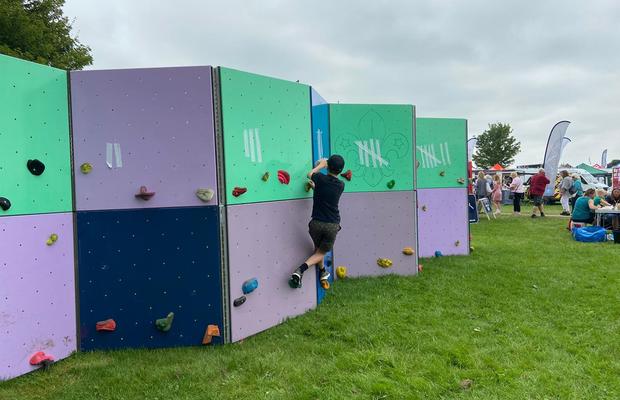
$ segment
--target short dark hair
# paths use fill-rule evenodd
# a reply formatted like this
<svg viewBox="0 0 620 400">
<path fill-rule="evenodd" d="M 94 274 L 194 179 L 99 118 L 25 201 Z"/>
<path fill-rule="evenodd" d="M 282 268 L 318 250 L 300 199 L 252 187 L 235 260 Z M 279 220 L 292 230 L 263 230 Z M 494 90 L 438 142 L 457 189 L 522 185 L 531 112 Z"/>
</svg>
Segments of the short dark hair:
<svg viewBox="0 0 620 400">
<path fill-rule="evenodd" d="M 327 159 L 328 168 L 329 172 L 333 174 L 339 174 L 344 169 L 345 163 L 343 157 L 337 154 L 333 154 L 335 155 L 330 156 L 328 160 Z"/>
</svg>

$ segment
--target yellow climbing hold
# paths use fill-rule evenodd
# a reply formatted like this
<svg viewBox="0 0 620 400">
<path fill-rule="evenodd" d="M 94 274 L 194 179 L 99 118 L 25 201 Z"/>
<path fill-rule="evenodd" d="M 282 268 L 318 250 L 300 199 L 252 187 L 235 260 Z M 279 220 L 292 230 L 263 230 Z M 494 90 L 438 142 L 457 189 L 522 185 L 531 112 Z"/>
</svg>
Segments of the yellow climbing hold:
<svg viewBox="0 0 620 400">
<path fill-rule="evenodd" d="M 89 163 L 84 163 L 80 165 L 80 170 L 83 174 L 87 174 L 91 172 L 93 168 L 91 164 Z"/>
<path fill-rule="evenodd" d="M 267 182 L 270 176 L 269 172 L 265 172 L 262 177 L 261 179 L 265 182 Z"/>
<path fill-rule="evenodd" d="M 380 258 L 377 260 L 377 264 L 381 267 L 384 268 L 388 268 L 392 266 L 393 264 L 392 260 L 385 258 Z"/>
<path fill-rule="evenodd" d="M 409 255 L 413 255 L 414 253 L 414 252 L 413 248 L 409 247 L 405 247 L 402 252 L 404 253 L 402 254 Z"/>
<path fill-rule="evenodd" d="M 345 278 L 347 274 L 347 270 L 345 266 L 338 266 L 336 269 L 336 274 L 339 279 L 343 279 Z"/>
<path fill-rule="evenodd" d="M 53 234 L 52 233 L 48 239 L 47 238 L 46 244 L 49 246 L 53 245 L 58 239 L 58 235 L 54 233 Z"/>
</svg>

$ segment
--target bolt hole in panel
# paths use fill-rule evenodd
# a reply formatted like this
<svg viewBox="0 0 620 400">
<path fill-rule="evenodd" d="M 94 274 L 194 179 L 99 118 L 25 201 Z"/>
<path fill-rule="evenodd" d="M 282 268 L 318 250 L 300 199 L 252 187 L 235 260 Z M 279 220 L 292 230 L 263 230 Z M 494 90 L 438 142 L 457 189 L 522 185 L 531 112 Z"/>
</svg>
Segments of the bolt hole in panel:
<svg viewBox="0 0 620 400">
<path fill-rule="evenodd" d="M 0 196 L 10 200 L 11 206 L 7 211 L 0 209 L 0 216 L 61 212 L 72 212 L 72 200 L 67 75 L 65 71 L 5 56 L 0 54 L 0 102 L 2 109 L 0 120 Z M 44 166 L 43 174 L 35 175 L 42 171 L 28 170 L 28 160 L 39 160 Z"/>
<path fill-rule="evenodd" d="M 211 67 L 196 67 L 87 71 L 71 72 L 72 117 L 74 146 L 74 160 L 77 210 L 97 210 L 218 205 L 217 194 L 210 201 L 203 201 L 197 195 L 198 189 L 209 189 L 217 193 Z M 156 193 L 150 198 L 136 197 L 143 185 L 148 192 Z M 81 172 L 86 162 L 93 167 L 88 173 Z"/>
<path fill-rule="evenodd" d="M 414 179 L 413 160 L 413 106 L 408 105 L 331 104 L 329 112 L 331 149 L 333 154 L 341 154 L 345 159 L 345 170 L 350 169 L 353 175 L 352 181 L 346 183 L 345 193 L 362 192 L 407 191 L 413 190 Z"/>
<path fill-rule="evenodd" d="M 225 68 L 220 68 L 221 91 L 227 197 L 227 204 L 239 204 L 305 198 L 312 196 L 305 189 L 306 175 L 311 166 L 312 157 L 310 103 L 310 88 L 306 85 Z M 291 176 L 289 185 L 281 184 L 277 178 L 279 169 L 285 171 Z M 233 196 L 232 192 L 234 187 L 244 188 L 248 190 L 239 196 Z M 266 181 L 261 180 L 266 171 L 271 175 Z"/>
<path fill-rule="evenodd" d="M 313 266 L 304 274 L 302 289 L 293 289 L 287 284 L 292 273 L 313 251 L 313 245 L 308 232 L 308 225 L 312 204 L 310 199 L 295 200 L 228 206 L 227 211 L 228 228 L 231 340 L 235 342 L 279 324 L 288 318 L 302 314 L 317 305 L 317 280 Z M 246 300 L 242 305 L 234 307 L 234 300 L 243 296 L 242 285 L 246 280 L 256 278 L 258 282 L 258 289 L 246 295 Z"/>
<path fill-rule="evenodd" d="M 219 206 L 177 208 L 77 212 L 80 310 L 81 350 L 201 345 L 208 324 L 222 326 L 222 292 L 220 270 Z M 114 332 L 96 332 L 96 323 L 110 318 L 115 320 L 117 326 Z M 159 331 L 155 325 L 155 321 L 166 317 L 171 312 L 175 313 L 170 331 Z M 213 343 L 223 343 L 223 338 L 214 336 Z"/>
<path fill-rule="evenodd" d="M 403 248 L 408 247 L 416 248 L 415 201 L 415 193 L 410 190 L 400 192 L 383 192 L 349 193 L 343 194 L 340 205 L 342 228 L 338 235 L 334 251 L 334 264 L 338 266 L 345 266 L 349 277 L 383 275 L 387 274 L 412 275 L 417 274 L 417 253 L 410 256 L 403 254 Z M 386 258 L 392 260 L 392 266 L 388 268 L 382 268 L 376 264 L 379 258 Z"/>
<path fill-rule="evenodd" d="M 417 173 L 417 185 L 419 189 L 436 188 L 460 188 L 467 187 L 467 119 L 423 118 L 417 117 L 416 122 L 416 158 L 418 162 Z"/>
<path fill-rule="evenodd" d="M 32 355 L 40 351 L 53 356 L 55 360 L 61 360 L 76 350 L 76 329 L 74 269 L 73 217 L 71 213 L 57 213 L 23 216 L 13 216 L 2 218 L 0 228 L 0 380 L 12 378 L 31 371 L 37 368 L 30 365 L 29 361 Z M 53 233 L 56 239 L 50 246 L 46 243 Z"/>
</svg>

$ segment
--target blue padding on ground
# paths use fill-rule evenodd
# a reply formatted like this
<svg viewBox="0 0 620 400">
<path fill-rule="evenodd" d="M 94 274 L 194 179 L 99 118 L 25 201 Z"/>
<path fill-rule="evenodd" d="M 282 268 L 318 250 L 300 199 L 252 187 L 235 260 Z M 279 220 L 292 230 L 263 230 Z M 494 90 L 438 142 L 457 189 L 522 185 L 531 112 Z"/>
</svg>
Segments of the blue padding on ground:
<svg viewBox="0 0 620 400">
<path fill-rule="evenodd" d="M 606 241 L 606 229 L 602 227 L 596 226 L 592 226 L 590 227 L 586 227 L 573 229 L 573 236 L 576 241 L 585 242 L 601 242 Z"/>
</svg>

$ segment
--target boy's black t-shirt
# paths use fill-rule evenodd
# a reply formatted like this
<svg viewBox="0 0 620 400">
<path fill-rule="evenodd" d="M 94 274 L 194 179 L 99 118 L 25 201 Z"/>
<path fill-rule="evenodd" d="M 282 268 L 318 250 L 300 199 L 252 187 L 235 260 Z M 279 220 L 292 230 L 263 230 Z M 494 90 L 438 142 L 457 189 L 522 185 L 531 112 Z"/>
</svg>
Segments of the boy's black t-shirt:
<svg viewBox="0 0 620 400">
<path fill-rule="evenodd" d="M 319 172 L 312 175 L 311 179 L 315 184 L 313 199 L 313 204 L 312 219 L 323 222 L 332 223 L 340 223 L 340 216 L 338 206 L 340 198 L 344 190 L 344 183 L 336 177 L 330 175 L 326 175 Z"/>
</svg>

